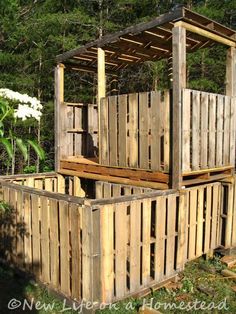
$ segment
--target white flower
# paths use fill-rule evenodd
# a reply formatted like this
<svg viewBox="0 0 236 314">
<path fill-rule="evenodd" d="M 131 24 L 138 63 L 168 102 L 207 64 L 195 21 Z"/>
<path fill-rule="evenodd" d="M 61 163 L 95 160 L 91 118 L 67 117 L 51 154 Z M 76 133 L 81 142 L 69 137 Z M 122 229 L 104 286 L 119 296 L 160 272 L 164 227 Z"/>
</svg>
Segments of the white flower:
<svg viewBox="0 0 236 314">
<path fill-rule="evenodd" d="M 23 120 L 23 121 L 27 119 L 28 118 L 34 118 L 39 121 L 42 114 L 40 111 L 36 110 L 28 105 L 26 104 L 22 104 L 24 105 L 19 104 L 18 107 L 19 108 L 14 111 L 14 116 Z"/>
<path fill-rule="evenodd" d="M 41 111 L 43 107 L 39 100 L 37 98 L 28 96 L 27 94 L 21 94 L 8 89 L 0 89 L 0 96 L 1 96 L 7 99 L 17 102 L 19 102 L 18 107 L 19 108 L 14 111 L 14 116 L 23 120 L 25 120 L 28 118 L 34 118 L 39 121 L 42 114 Z"/>
</svg>

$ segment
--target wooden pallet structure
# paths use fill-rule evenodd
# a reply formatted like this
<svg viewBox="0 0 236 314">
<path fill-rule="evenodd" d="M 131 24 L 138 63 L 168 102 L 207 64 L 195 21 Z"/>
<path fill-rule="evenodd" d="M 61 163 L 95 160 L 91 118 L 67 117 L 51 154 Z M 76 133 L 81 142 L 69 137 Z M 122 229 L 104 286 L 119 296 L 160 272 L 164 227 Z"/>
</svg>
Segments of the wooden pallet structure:
<svg viewBox="0 0 236 314">
<path fill-rule="evenodd" d="M 233 174 L 235 165 L 235 104 L 236 74 L 235 31 L 208 19 L 185 8 L 181 8 L 159 17 L 150 22 L 140 24 L 104 37 L 79 48 L 65 53 L 57 57 L 58 64 L 55 72 L 56 108 L 56 133 L 57 171 L 65 173 L 70 170 L 84 177 L 96 176 L 97 179 L 112 182 L 120 182 L 147 186 L 161 189 L 174 188 L 223 179 Z M 106 86 L 106 76 L 115 75 L 119 78 L 120 71 L 131 65 L 136 65 L 146 61 L 154 61 L 172 57 L 173 71 L 173 87 L 169 90 L 131 93 L 108 96 Z M 226 59 L 226 82 L 225 95 L 188 89 L 186 78 L 186 55 L 203 47 L 210 47 L 219 43 L 228 47 Z M 64 71 L 85 71 L 97 73 L 98 77 L 97 96 L 97 105 L 86 105 L 64 102 Z M 81 127 L 87 125 L 86 131 Z"/>
<path fill-rule="evenodd" d="M 36 279 L 70 300 L 93 303 L 92 313 L 102 303 L 110 303 L 134 296 L 142 296 L 176 276 L 186 263 L 221 246 L 227 248 L 236 246 L 235 120 L 236 72 L 236 42 L 235 31 L 185 8 L 178 8 L 151 21 L 134 26 L 97 40 L 58 56 L 55 72 L 55 131 L 56 173 L 8 176 L 0 177 L 0 198 L 8 204 L 12 210 L 11 217 L 0 214 L 0 259 L 34 275 Z M 119 76 L 120 71 L 128 66 L 171 57 L 173 64 L 173 86 L 170 90 L 140 92 L 125 94 L 107 95 L 106 76 Z M 186 79 L 186 53 L 219 44 L 227 46 L 226 61 L 226 86 L 225 95 L 188 89 Z M 64 100 L 64 70 L 69 71 L 83 71 L 97 74 L 97 104 L 74 103 Z"/>
</svg>

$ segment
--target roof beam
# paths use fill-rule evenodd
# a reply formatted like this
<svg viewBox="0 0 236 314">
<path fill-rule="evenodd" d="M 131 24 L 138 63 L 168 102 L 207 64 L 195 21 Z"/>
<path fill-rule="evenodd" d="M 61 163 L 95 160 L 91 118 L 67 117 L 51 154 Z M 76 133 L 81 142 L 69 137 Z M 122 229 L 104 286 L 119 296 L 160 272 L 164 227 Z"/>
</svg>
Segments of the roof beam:
<svg viewBox="0 0 236 314">
<path fill-rule="evenodd" d="M 183 27 L 187 30 L 189 31 L 197 34 L 210 39 L 212 40 L 231 47 L 236 47 L 236 43 L 235 42 L 223 37 L 223 36 L 218 35 L 206 30 L 196 26 L 190 24 L 182 21 L 179 21 L 175 23 L 175 26 Z"/>
</svg>

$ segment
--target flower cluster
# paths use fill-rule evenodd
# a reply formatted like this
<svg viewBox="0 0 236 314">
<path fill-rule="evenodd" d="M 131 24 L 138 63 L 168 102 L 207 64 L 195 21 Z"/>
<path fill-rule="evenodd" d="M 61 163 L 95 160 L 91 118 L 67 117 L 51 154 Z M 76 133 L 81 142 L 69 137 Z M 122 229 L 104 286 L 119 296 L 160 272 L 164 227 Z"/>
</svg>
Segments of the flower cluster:
<svg viewBox="0 0 236 314">
<path fill-rule="evenodd" d="M 34 118 L 39 121 L 42 114 L 41 109 L 42 111 L 42 105 L 38 99 L 34 97 L 31 97 L 26 94 L 21 94 L 8 89 L 0 89 L 0 97 L 2 97 L 15 102 L 18 102 L 18 107 L 14 112 L 14 116 L 23 120 L 25 120 L 28 118 Z"/>
</svg>

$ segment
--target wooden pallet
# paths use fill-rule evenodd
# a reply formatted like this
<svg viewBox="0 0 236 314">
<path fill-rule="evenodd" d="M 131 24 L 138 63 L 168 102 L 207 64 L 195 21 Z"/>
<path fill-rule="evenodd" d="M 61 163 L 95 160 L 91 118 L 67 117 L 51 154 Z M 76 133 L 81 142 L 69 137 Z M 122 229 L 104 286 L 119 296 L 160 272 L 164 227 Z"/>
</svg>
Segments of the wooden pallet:
<svg viewBox="0 0 236 314">
<path fill-rule="evenodd" d="M 210 182 L 216 181 L 220 181 L 224 179 L 232 177 L 233 173 L 233 167 L 231 166 L 226 166 L 228 167 L 223 167 L 217 168 L 207 169 L 196 171 L 187 172 L 183 173 L 183 180 L 182 185 L 185 186 L 200 184 Z"/>
<path fill-rule="evenodd" d="M 69 159 L 67 160 L 61 160 L 60 165 L 60 173 L 65 173 L 69 171 L 77 172 L 78 176 L 99 180 L 103 180 L 113 182 L 117 182 L 127 184 L 140 185 L 147 186 L 160 189 L 164 189 L 168 188 L 169 179 L 169 175 L 158 171 L 152 171 L 137 169 L 116 167 L 112 167 L 101 165 L 94 162 L 88 162 L 87 159 L 80 159 L 79 162 L 76 160 Z"/>
</svg>

